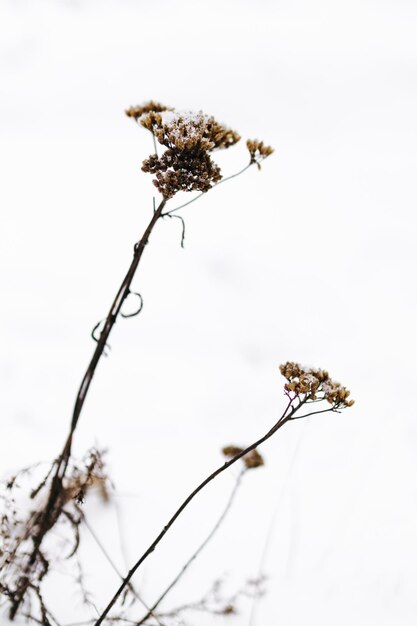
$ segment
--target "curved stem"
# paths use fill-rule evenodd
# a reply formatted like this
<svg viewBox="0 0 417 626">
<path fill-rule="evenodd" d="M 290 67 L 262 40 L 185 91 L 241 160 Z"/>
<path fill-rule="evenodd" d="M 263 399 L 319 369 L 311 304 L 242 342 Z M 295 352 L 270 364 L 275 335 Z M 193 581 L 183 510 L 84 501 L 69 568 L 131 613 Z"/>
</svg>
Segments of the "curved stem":
<svg viewBox="0 0 417 626">
<path fill-rule="evenodd" d="M 72 436 L 75 430 L 87 394 L 98 363 L 102 355 L 112 329 L 120 312 L 124 301 L 130 292 L 130 287 L 144 250 L 148 242 L 151 233 L 157 221 L 161 216 L 164 207 L 167 199 L 163 199 L 154 213 L 150 222 L 139 242 L 134 247 L 134 253 L 132 261 L 128 271 L 118 291 L 106 318 L 97 345 L 80 386 L 77 396 L 72 417 L 70 433 L 66 445 L 71 450 Z"/>
<path fill-rule="evenodd" d="M 37 529 L 32 537 L 33 547 L 21 579 L 19 589 L 13 601 L 9 616 L 13 620 L 28 588 L 30 578 L 28 574 L 36 562 L 44 536 L 55 523 L 60 511 L 60 503 L 63 493 L 62 482 L 66 472 L 70 458 L 73 436 L 89 389 L 97 366 L 104 353 L 105 346 L 119 314 L 124 301 L 130 292 L 130 287 L 144 250 L 154 226 L 160 217 L 168 199 L 163 198 L 153 215 L 141 239 L 135 244 L 133 258 L 126 274 L 109 310 L 92 357 L 83 378 L 77 394 L 71 420 L 69 432 L 62 451 L 54 463 L 55 469 L 51 482 L 48 498 L 41 514 L 38 519 Z"/>
<path fill-rule="evenodd" d="M 254 161 L 252 161 L 242 169 L 234 174 L 222 179 L 218 182 L 212 186 L 212 189 L 216 188 L 217 186 L 238 176 L 245 172 L 250 166 L 254 164 Z M 194 202 L 207 193 L 208 192 L 201 192 L 197 196 L 183 204 L 167 212 L 162 216 L 168 216 L 176 212 Z"/>
<path fill-rule="evenodd" d="M 100 626 L 124 590 L 135 573 L 141 565 L 149 556 L 154 550 L 177 519 L 198 493 L 219 475 L 245 455 L 259 446 L 267 440 L 281 428 L 304 403 L 306 401 L 300 401 L 297 406 L 292 406 L 292 402 L 289 403 L 282 416 L 266 434 L 228 461 L 227 461 L 213 472 L 195 488 L 183 502 L 158 535 L 148 548 L 130 570 L 97 621 L 95 622 L 95 626 Z"/>
<path fill-rule="evenodd" d="M 247 470 L 246 466 L 239 474 L 235 482 L 235 484 L 227 502 L 226 506 L 212 529 L 205 539 L 198 548 L 183 566 L 177 575 L 159 597 L 141 620 L 134 625 L 139 626 L 143 625 L 149 617 L 154 616 L 154 612 L 171 590 L 179 581 L 189 567 L 211 540 L 227 515 L 232 505 L 244 474 Z"/>
<path fill-rule="evenodd" d="M 97 545 L 108 562 L 119 578 L 123 580 L 123 576 L 120 572 L 107 550 L 87 520 L 84 512 L 81 511 L 82 519 L 86 527 L 89 531 Z M 153 617 L 159 626 L 163 626 L 162 624 L 156 615 L 154 615 L 153 608 L 149 607 L 136 590 L 130 582 L 129 584 L 129 589 L 133 595 L 144 607 L 148 612 L 147 617 Z"/>
</svg>

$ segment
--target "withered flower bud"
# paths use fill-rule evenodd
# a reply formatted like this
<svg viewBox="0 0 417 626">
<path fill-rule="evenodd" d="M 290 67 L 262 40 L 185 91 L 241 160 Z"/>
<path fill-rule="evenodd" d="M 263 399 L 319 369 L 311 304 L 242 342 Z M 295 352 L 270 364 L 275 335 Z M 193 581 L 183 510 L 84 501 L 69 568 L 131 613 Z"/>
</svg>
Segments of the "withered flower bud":
<svg viewBox="0 0 417 626">
<path fill-rule="evenodd" d="M 264 460 L 260 453 L 255 449 L 254 449 L 243 457 L 243 460 L 245 464 L 247 469 L 253 469 L 264 465 Z"/>
<path fill-rule="evenodd" d="M 258 451 L 254 449 L 242 457 L 242 461 L 243 461 L 247 469 L 253 469 L 264 465 L 264 461 L 263 458 Z M 230 445 L 223 448 L 222 452 L 227 458 L 232 458 L 241 453 L 244 449 L 239 447 Z"/>
<path fill-rule="evenodd" d="M 247 140 L 246 144 L 251 158 L 251 163 L 256 163 L 260 169 L 260 162 L 272 154 L 274 150 L 272 147 L 265 145 L 262 141 L 254 140 Z"/>
<path fill-rule="evenodd" d="M 125 112 L 126 115 L 138 121 L 139 118 L 146 113 L 153 112 L 160 112 L 173 109 L 164 105 L 160 103 L 152 101 L 148 101 L 141 105 L 129 107 Z"/>
<path fill-rule="evenodd" d="M 230 445 L 229 446 L 225 446 L 222 450 L 222 452 L 224 456 L 232 458 L 238 454 L 240 454 L 245 449 L 236 446 Z"/>
</svg>

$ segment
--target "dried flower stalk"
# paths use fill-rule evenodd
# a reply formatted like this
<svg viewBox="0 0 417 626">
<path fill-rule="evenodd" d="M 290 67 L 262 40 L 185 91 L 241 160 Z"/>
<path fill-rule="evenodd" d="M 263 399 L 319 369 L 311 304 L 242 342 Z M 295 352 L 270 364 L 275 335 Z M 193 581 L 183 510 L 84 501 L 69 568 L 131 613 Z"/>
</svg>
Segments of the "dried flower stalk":
<svg viewBox="0 0 417 626">
<path fill-rule="evenodd" d="M 353 405 L 353 401 L 345 401 L 350 392 L 333 381 L 324 370 L 310 370 L 316 373 L 309 383 L 295 389 L 288 389 L 287 386 L 294 382 L 297 386 L 300 378 L 309 373 L 310 369 L 292 362 L 288 362 L 280 367 L 281 372 L 288 380 L 284 388 L 288 403 L 281 416 L 268 432 L 256 441 L 244 449 L 236 448 L 240 451 L 213 472 L 194 489 L 183 502 L 151 544 L 130 570 L 95 624 L 95 626 L 100 626 L 107 617 L 135 573 L 155 549 L 181 514 L 199 492 L 203 490 L 209 483 L 240 459 L 248 455 L 274 435 L 283 426 L 287 423 L 294 420 L 325 412 L 338 412 Z M 323 409 L 314 408 L 302 414 L 302 410 L 311 405 L 322 402 L 330 403 L 330 407 Z M 329 390 L 329 384 L 332 389 L 336 384 L 337 389 L 345 390 L 340 394 L 335 394 Z"/>
<path fill-rule="evenodd" d="M 33 492 L 32 497 L 43 496 L 44 504 L 25 521 L 30 534 L 31 544 L 21 551 L 22 541 L 17 541 L 10 547 L 15 573 L 6 584 L 0 582 L 0 591 L 8 597 L 10 604 L 9 618 L 14 619 L 29 595 L 35 594 L 38 599 L 42 622 L 46 624 L 49 618 L 41 595 L 40 584 L 49 569 L 49 563 L 45 558 L 42 547 L 45 538 L 62 518 L 68 519 L 77 531 L 82 516 L 72 514 L 67 505 L 73 499 L 74 505 L 79 506 L 83 501 L 89 483 L 74 485 L 72 454 L 72 442 L 96 368 L 105 351 L 108 340 L 117 318 L 132 316 L 122 312 L 123 304 L 132 292 L 131 286 L 146 246 L 157 222 L 164 217 L 179 217 L 184 226 L 183 217 L 174 215 L 182 206 L 166 211 L 166 203 L 180 191 L 198 191 L 205 193 L 223 180 L 219 166 L 214 162 L 211 155 L 214 151 L 231 147 L 240 140 L 238 133 L 222 125 L 213 118 L 202 113 L 179 112 L 162 104 L 151 101 L 138 106 L 128 108 L 126 115 L 151 132 L 154 140 L 155 152 L 143 161 L 142 169 L 154 175 L 154 184 L 163 195 L 139 241 L 135 244 L 131 263 L 113 301 L 105 320 L 94 328 L 92 335 L 97 344 L 80 385 L 73 410 L 69 431 L 61 452 L 53 462 L 44 479 Z M 258 149 L 242 172 L 255 162 L 257 158 L 268 156 Z M 156 147 L 157 142 L 165 149 L 158 157 Z"/>
</svg>

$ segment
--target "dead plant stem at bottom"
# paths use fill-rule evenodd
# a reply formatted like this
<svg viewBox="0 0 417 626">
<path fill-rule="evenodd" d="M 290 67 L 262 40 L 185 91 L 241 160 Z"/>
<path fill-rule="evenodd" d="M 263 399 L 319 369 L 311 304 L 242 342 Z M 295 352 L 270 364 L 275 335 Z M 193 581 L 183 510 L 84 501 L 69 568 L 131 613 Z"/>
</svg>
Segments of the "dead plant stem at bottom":
<svg viewBox="0 0 417 626">
<path fill-rule="evenodd" d="M 63 482 L 71 455 L 73 437 L 97 366 L 105 351 L 108 339 L 120 313 L 123 304 L 130 292 L 130 287 L 145 248 L 156 223 L 160 217 L 168 199 L 163 198 L 153 215 L 142 237 L 134 246 L 133 259 L 109 310 L 92 357 L 85 373 L 78 391 L 72 415 L 69 432 L 61 454 L 54 462 L 55 470 L 52 478 L 47 501 L 37 520 L 37 528 L 32 538 L 33 546 L 24 571 L 20 577 L 16 594 L 12 601 L 9 616 L 13 620 L 16 615 L 30 584 L 30 573 L 36 564 L 44 537 L 55 524 L 62 511 L 64 493 Z"/>
<path fill-rule="evenodd" d="M 112 608 L 130 581 L 134 574 L 155 549 L 170 528 L 188 505 L 200 491 L 220 474 L 244 456 L 262 444 L 280 429 L 285 423 L 291 419 L 294 414 L 307 400 L 300 400 L 296 406 L 290 401 L 282 416 L 276 423 L 266 434 L 218 468 L 199 484 L 194 491 L 189 494 L 152 543 L 130 570 L 97 621 L 95 622 L 94 626 L 100 626 L 106 618 Z"/>
</svg>

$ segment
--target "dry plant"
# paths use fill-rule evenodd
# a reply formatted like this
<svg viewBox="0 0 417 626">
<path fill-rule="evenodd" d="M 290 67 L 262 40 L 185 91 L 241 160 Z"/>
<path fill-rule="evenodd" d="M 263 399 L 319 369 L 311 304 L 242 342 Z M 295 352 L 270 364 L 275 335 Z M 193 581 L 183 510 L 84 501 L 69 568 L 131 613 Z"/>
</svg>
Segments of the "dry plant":
<svg viewBox="0 0 417 626">
<path fill-rule="evenodd" d="M 212 157 L 214 151 L 231 148 L 241 139 L 238 133 L 205 114 L 179 111 L 155 102 L 149 102 L 143 105 L 129 108 L 125 114 L 151 133 L 155 152 L 142 162 L 142 170 L 152 175 L 154 184 L 161 195 L 160 203 L 154 206 L 150 221 L 142 236 L 134 246 L 133 258 L 105 319 L 94 327 L 92 334 L 96 346 L 78 390 L 69 429 L 63 448 L 40 481 L 29 489 L 25 503 L 15 496 L 20 481 L 29 481 L 35 468 L 24 469 L 3 484 L 1 496 L 2 505 L 0 558 L 1 570 L 0 591 L 8 607 L 8 616 L 12 620 L 19 615 L 43 626 L 62 625 L 47 606 L 43 583 L 48 574 L 64 561 L 74 561 L 77 573 L 74 582 L 79 588 L 90 615 L 82 624 L 155 624 L 168 626 L 179 621 L 185 625 L 187 612 L 206 612 L 225 616 L 236 614 L 239 596 L 258 595 L 262 580 L 251 581 L 229 596 L 223 593 L 221 581 L 216 581 L 203 597 L 193 602 L 188 601 L 167 611 L 160 606 L 218 530 L 230 510 L 243 478 L 248 471 L 262 466 L 264 462 L 257 448 L 289 422 L 322 412 L 337 412 L 352 405 L 347 389 L 333 381 L 325 370 L 307 368 L 290 361 L 280 368 L 285 380 L 286 407 L 280 417 L 265 434 L 246 447 L 227 446 L 222 450 L 227 460 L 206 478 L 189 494 L 151 544 L 125 575 L 119 571 L 87 519 L 82 505 L 91 488 L 97 488 L 104 502 L 112 498 L 112 488 L 104 466 L 102 453 L 92 448 L 79 463 L 72 456 L 73 439 L 97 365 L 104 354 L 113 327 L 119 317 L 131 317 L 139 313 L 143 304 L 141 295 L 131 290 L 132 282 L 154 227 L 163 218 L 177 218 L 182 226 L 181 246 L 184 244 L 185 222 L 179 211 L 218 185 L 241 174 L 254 164 L 259 168 L 262 161 L 273 153 L 272 148 L 257 140 L 247 140 L 249 161 L 240 171 L 225 178 Z M 133 585 L 132 577 L 147 558 L 152 553 L 187 506 L 203 488 L 240 459 L 242 466 L 225 508 L 209 534 L 183 565 L 171 582 L 152 603 L 146 603 Z M 79 555 L 80 530 L 84 525 L 122 581 L 104 610 L 98 610 L 85 586 Z M 178 192 L 198 192 L 188 201 L 173 207 L 169 204 Z M 134 313 L 123 313 L 123 304 L 130 295 L 138 297 L 138 307 Z M 57 549 L 63 529 L 70 548 L 67 553 Z M 143 615 L 138 614 L 137 601 L 144 606 Z"/>
</svg>

